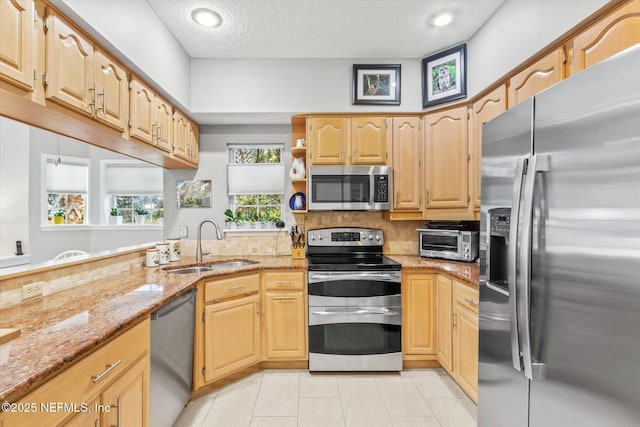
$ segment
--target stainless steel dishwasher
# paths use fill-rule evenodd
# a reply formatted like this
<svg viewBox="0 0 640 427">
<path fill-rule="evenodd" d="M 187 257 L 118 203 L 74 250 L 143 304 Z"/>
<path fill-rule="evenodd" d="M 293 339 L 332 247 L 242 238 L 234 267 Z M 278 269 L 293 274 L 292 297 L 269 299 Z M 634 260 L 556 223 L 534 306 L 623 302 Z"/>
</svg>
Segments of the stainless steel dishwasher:
<svg viewBox="0 0 640 427">
<path fill-rule="evenodd" d="M 157 310 L 151 313 L 151 351 L 150 396 L 151 402 L 150 409 L 150 426 L 155 427 L 172 426 L 188 401 L 191 393 L 192 385 L 194 322 L 196 289 L 192 289 L 175 298 Z"/>
</svg>

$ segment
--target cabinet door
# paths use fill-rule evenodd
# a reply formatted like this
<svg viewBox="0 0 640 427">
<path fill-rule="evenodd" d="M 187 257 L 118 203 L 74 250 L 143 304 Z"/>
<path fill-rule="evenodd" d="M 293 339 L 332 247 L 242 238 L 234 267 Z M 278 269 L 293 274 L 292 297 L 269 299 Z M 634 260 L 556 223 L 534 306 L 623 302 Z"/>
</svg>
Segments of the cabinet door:
<svg viewBox="0 0 640 427">
<path fill-rule="evenodd" d="M 349 119 L 342 117 L 317 117 L 309 119 L 309 140 L 310 158 L 311 164 L 322 165 L 340 165 L 345 164 L 345 148 L 349 131 L 348 127 L 350 123 Z"/>
<path fill-rule="evenodd" d="M 156 95 L 154 99 L 154 109 L 156 129 L 156 137 L 155 142 L 156 146 L 168 152 L 171 152 L 173 148 L 173 116 L 172 105 L 162 98 Z"/>
<path fill-rule="evenodd" d="M 155 95 L 151 89 L 139 80 L 132 76 L 131 82 L 130 101 L 130 136 L 137 138 L 147 143 L 154 144 L 155 140 L 155 130 L 156 126 L 154 122 L 154 99 Z"/>
<path fill-rule="evenodd" d="M 149 426 L 149 397 L 150 393 L 149 384 L 149 368 L 150 364 L 149 357 L 150 356 L 146 355 L 125 372 L 106 389 L 101 395 L 102 404 L 111 408 L 108 412 L 103 412 L 104 425 L 128 427 Z"/>
<path fill-rule="evenodd" d="M 58 16 L 52 14 L 47 17 L 48 30 L 46 36 L 46 67 L 47 77 L 46 98 L 85 114 L 93 114 L 96 97 L 94 82 L 94 55 L 92 43 Z"/>
<path fill-rule="evenodd" d="M 190 158 L 191 162 L 197 165 L 199 160 L 199 130 L 197 125 L 190 121 L 188 123 L 188 143 Z"/>
<path fill-rule="evenodd" d="M 564 48 L 558 48 L 546 56 L 519 73 L 509 80 L 508 101 L 508 107 L 510 108 L 531 97 L 565 78 L 565 69 L 564 64 L 566 60 Z"/>
<path fill-rule="evenodd" d="M 260 325 L 258 308 L 260 303 L 258 294 L 250 296 L 205 306 L 204 346 L 205 354 L 205 381 L 210 382 L 236 370 L 252 365 L 260 360 Z"/>
<path fill-rule="evenodd" d="M 402 210 L 419 211 L 421 207 L 422 179 L 415 179 L 422 176 L 421 158 L 422 154 L 422 144 L 421 121 L 419 117 L 394 117 L 393 122 L 393 185 L 394 189 L 393 210 Z"/>
<path fill-rule="evenodd" d="M 453 337 L 454 355 L 454 376 L 457 381 L 468 394 L 477 402 L 478 372 L 478 345 L 479 341 L 478 318 L 478 314 L 464 308 L 456 304 L 454 315 L 456 324 Z"/>
<path fill-rule="evenodd" d="M 352 159 L 351 164 L 358 165 L 383 165 L 387 164 L 389 145 L 391 141 L 390 129 L 387 117 L 355 117 L 351 119 L 351 145 Z"/>
<path fill-rule="evenodd" d="M 187 119 L 180 113 L 175 111 L 173 124 L 174 132 L 174 145 L 173 152 L 175 156 L 183 159 L 189 161 L 191 160 L 189 145 L 189 124 Z"/>
<path fill-rule="evenodd" d="M 306 344 L 305 300 L 303 291 L 290 292 L 272 291 L 266 293 L 263 301 L 264 329 L 264 359 L 303 359 L 307 357 Z"/>
<path fill-rule="evenodd" d="M 129 91 L 127 74 L 123 66 L 101 50 L 95 49 L 95 79 L 97 95 L 96 102 L 96 119 L 122 132 L 126 130 L 127 122 L 129 114 Z"/>
<path fill-rule="evenodd" d="M 595 23 L 573 40 L 573 50 L 571 68 L 571 75 L 576 73 L 640 42 L 640 0 L 636 0 L 625 3 L 623 7 L 616 9 L 599 21 Z"/>
<path fill-rule="evenodd" d="M 452 330 L 456 325 L 451 323 L 453 322 L 452 309 L 452 280 L 438 274 L 437 278 L 436 295 L 437 319 L 437 352 L 438 362 L 449 372 L 453 372 L 453 357 Z"/>
<path fill-rule="evenodd" d="M 483 123 L 487 122 L 506 110 L 506 85 L 503 84 L 474 103 L 473 104 L 470 112 L 469 131 L 470 173 L 470 183 L 473 206 L 474 210 L 479 211 L 481 200 L 481 164 L 482 142 L 482 129 Z"/>
<path fill-rule="evenodd" d="M 34 80 L 33 51 L 33 9 L 34 5 L 32 0 L 2 0 L 0 4 L 0 28 L 2 28 L 2 39 L 0 45 L 0 78 L 25 89 L 32 89 Z"/>
<path fill-rule="evenodd" d="M 99 412 L 100 408 L 100 402 L 99 398 L 97 398 L 87 403 L 88 412 L 81 412 L 67 419 L 59 425 L 66 427 L 99 427 L 100 425 L 101 412 Z"/>
<path fill-rule="evenodd" d="M 467 180 L 468 170 L 467 124 L 467 106 L 424 115 L 425 163 L 426 210 L 432 209 L 463 208 L 468 207 L 468 184 Z"/>
<path fill-rule="evenodd" d="M 403 353 L 415 355 L 432 355 L 436 353 L 436 280 L 436 274 L 407 273 L 403 275 L 402 286 L 403 328 Z"/>
</svg>

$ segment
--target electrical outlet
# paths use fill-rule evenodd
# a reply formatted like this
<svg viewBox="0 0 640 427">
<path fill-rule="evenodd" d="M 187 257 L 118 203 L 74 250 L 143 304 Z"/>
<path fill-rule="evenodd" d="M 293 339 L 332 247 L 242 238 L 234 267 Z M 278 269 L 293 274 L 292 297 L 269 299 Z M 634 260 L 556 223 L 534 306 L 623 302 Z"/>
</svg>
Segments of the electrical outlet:
<svg viewBox="0 0 640 427">
<path fill-rule="evenodd" d="M 43 281 L 38 281 L 40 282 L 36 282 L 22 286 L 22 300 L 24 300 L 38 296 L 42 296 L 43 290 Z"/>
<path fill-rule="evenodd" d="M 183 238 L 187 238 L 188 236 L 188 226 L 184 225 L 181 225 L 180 228 L 180 237 Z"/>
</svg>

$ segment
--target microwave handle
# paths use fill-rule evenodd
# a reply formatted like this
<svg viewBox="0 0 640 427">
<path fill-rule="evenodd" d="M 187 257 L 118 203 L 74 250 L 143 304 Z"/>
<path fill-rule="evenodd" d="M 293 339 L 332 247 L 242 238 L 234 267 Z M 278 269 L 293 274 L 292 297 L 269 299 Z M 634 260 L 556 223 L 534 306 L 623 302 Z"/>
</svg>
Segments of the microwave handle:
<svg viewBox="0 0 640 427">
<path fill-rule="evenodd" d="M 375 175 L 370 173 L 369 178 L 369 193 L 370 191 L 369 198 L 369 208 L 372 209 L 375 203 L 375 198 L 374 200 L 375 194 Z"/>
</svg>

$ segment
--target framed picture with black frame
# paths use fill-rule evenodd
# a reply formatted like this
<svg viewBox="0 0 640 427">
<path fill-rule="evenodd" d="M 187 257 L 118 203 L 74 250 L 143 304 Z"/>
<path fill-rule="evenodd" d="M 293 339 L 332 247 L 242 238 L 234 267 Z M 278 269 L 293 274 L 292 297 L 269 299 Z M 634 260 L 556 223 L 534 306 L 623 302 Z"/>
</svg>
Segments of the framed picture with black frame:
<svg viewBox="0 0 640 427">
<path fill-rule="evenodd" d="M 423 99 L 423 108 L 425 108 L 466 97 L 466 43 L 465 43 L 427 57 L 422 60 L 422 77 Z"/>
<path fill-rule="evenodd" d="M 400 80 L 401 64 L 353 64 L 353 105 L 400 105 Z"/>
</svg>

